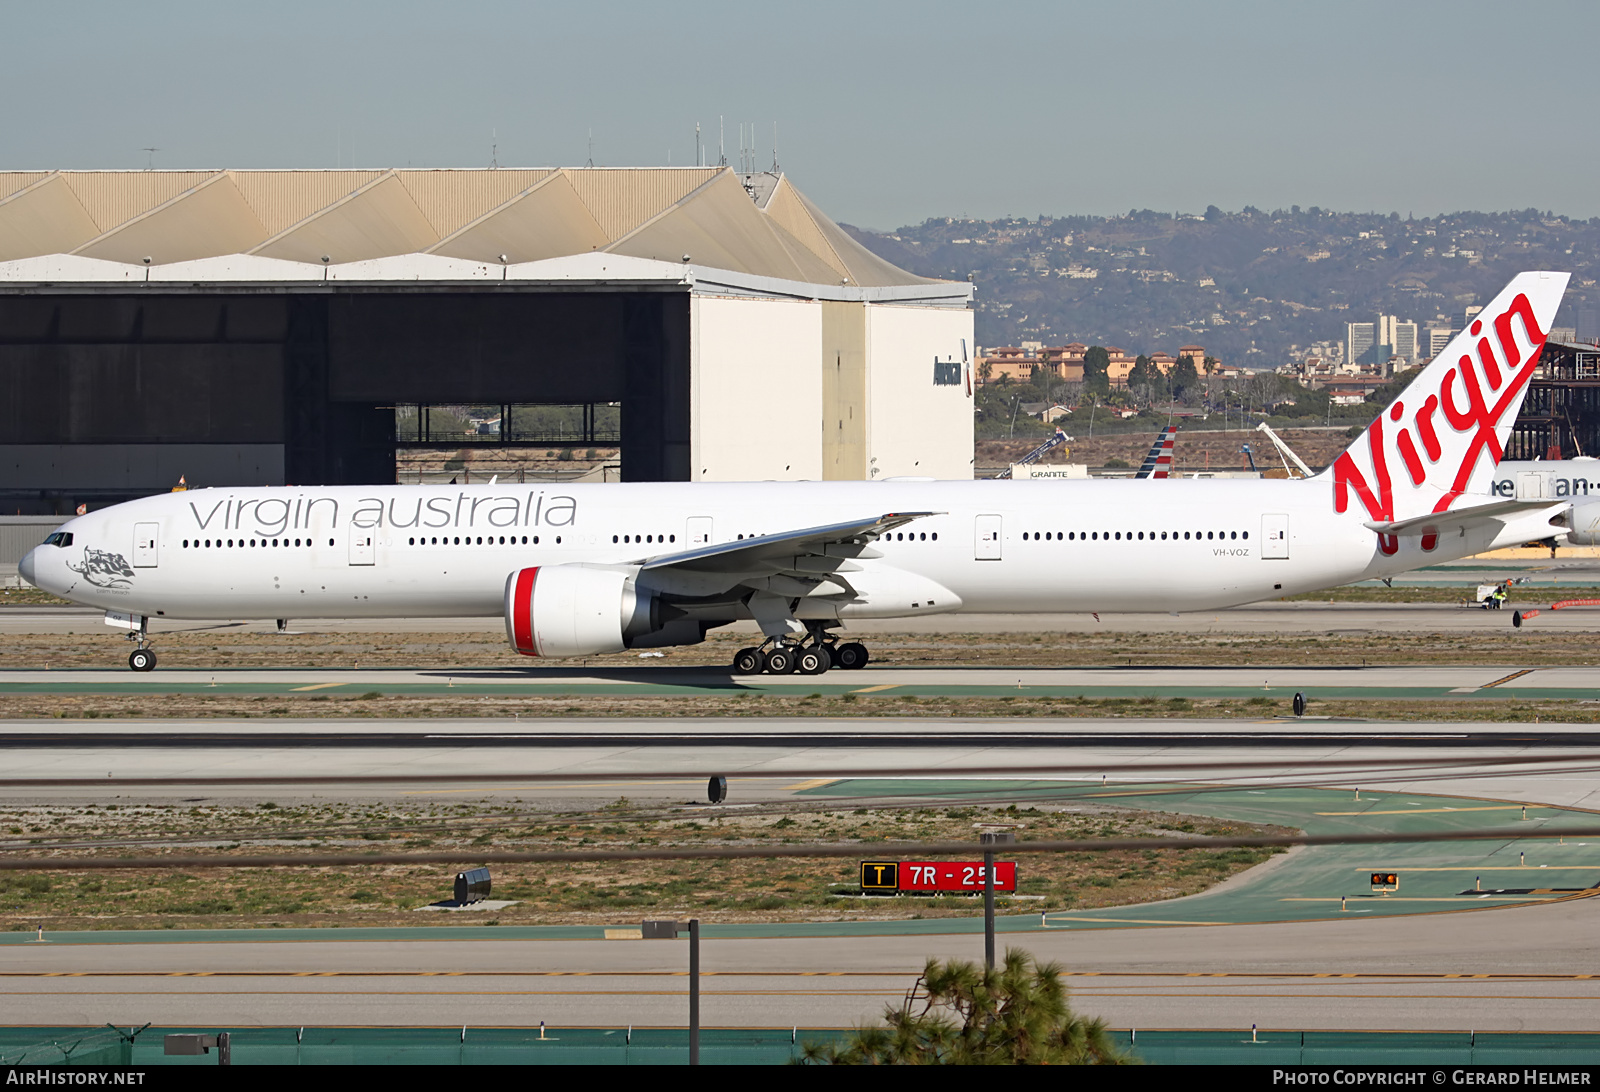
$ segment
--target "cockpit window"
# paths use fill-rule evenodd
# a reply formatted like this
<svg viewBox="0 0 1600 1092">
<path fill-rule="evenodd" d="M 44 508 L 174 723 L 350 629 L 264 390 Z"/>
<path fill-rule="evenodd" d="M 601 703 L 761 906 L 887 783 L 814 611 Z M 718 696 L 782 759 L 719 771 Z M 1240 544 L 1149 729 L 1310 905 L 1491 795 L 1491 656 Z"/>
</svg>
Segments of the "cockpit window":
<svg viewBox="0 0 1600 1092">
<path fill-rule="evenodd" d="M 72 545 L 73 541 L 73 534 L 69 532 L 62 532 L 58 531 L 51 534 L 44 540 L 44 544 L 62 547 L 68 547 Z"/>
</svg>

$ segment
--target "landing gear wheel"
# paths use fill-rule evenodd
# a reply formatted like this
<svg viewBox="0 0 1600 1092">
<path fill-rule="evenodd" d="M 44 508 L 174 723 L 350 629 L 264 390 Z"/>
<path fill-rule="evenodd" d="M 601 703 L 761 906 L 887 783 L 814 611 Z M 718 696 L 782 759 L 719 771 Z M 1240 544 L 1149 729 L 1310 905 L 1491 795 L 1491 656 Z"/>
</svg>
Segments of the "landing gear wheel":
<svg viewBox="0 0 1600 1092">
<path fill-rule="evenodd" d="M 778 646 L 769 651 L 766 655 L 765 669 L 767 673 L 776 675 L 794 673 L 796 666 L 797 657 L 795 649 L 785 646 Z"/>
<path fill-rule="evenodd" d="M 756 648 L 746 648 L 741 650 L 735 655 L 732 666 L 732 673 L 738 675 L 752 675 L 760 673 L 764 666 L 764 658 L 760 650 Z"/>
<path fill-rule="evenodd" d="M 859 669 L 865 666 L 869 658 L 869 653 L 865 646 L 857 642 L 850 642 L 838 646 L 833 650 L 835 665 L 842 669 L 849 670 Z"/>
<path fill-rule="evenodd" d="M 135 649 L 128 657 L 129 668 L 137 672 L 147 672 L 153 670 L 156 665 L 157 659 L 155 653 L 149 649 Z"/>
<path fill-rule="evenodd" d="M 825 649 L 811 647 L 802 649 L 796 657 L 796 669 L 800 674 L 813 676 L 822 674 L 828 670 L 831 665 L 830 657 Z"/>
</svg>

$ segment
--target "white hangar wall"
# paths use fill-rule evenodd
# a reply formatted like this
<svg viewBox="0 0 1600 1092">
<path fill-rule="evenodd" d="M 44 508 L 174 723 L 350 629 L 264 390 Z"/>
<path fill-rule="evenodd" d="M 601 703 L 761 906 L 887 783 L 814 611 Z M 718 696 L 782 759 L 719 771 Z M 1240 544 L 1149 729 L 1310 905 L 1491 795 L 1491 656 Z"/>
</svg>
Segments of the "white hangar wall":
<svg viewBox="0 0 1600 1092">
<path fill-rule="evenodd" d="M 821 306 L 810 301 L 722 297 L 696 295 L 691 297 L 691 444 L 693 481 L 818 480 L 823 476 L 818 423 L 822 409 L 822 383 L 819 362 L 822 318 Z"/>
<path fill-rule="evenodd" d="M 924 476 L 946 479 L 972 478 L 974 463 L 974 414 L 968 373 L 974 326 L 972 311 L 879 304 L 867 307 L 869 477 Z M 957 379 L 956 383 L 935 384 L 935 360 L 959 364 L 946 372 Z"/>
<path fill-rule="evenodd" d="M 693 481 L 801 480 L 868 480 L 902 475 L 957 479 L 972 477 L 974 424 L 966 356 L 973 342 L 973 311 L 963 308 L 900 305 L 852 300 L 803 300 L 698 294 L 691 297 L 691 422 Z M 944 383 L 935 383 L 935 361 L 945 361 Z"/>
</svg>

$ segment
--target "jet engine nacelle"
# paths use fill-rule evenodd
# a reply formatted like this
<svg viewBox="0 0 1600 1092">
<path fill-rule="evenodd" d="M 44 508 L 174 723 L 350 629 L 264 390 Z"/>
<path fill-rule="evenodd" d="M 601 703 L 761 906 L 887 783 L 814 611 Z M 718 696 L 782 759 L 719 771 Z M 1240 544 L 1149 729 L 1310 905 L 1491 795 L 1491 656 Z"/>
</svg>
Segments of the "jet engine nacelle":
<svg viewBox="0 0 1600 1092">
<path fill-rule="evenodd" d="M 658 599 L 649 593 L 638 589 L 627 571 L 573 564 L 524 568 L 509 574 L 505 591 L 505 619 L 508 638 L 513 648 L 524 655 L 547 657 L 572 657 L 624 651 L 631 639 L 660 629 Z"/>
<path fill-rule="evenodd" d="M 1600 545 L 1600 500 L 1574 503 L 1567 517 L 1570 522 L 1570 529 L 1566 536 L 1568 543 L 1578 546 L 1589 546 Z"/>
</svg>

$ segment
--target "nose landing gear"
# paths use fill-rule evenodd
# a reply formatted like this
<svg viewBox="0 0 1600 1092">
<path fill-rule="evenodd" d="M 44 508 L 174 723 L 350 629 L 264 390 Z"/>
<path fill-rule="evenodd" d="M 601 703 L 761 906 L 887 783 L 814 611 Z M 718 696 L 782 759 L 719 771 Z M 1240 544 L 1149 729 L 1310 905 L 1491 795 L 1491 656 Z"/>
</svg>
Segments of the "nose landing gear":
<svg viewBox="0 0 1600 1092">
<path fill-rule="evenodd" d="M 128 662 L 130 669 L 137 672 L 148 672 L 155 668 L 157 661 L 156 655 L 150 647 L 148 632 L 148 616 L 120 616 L 115 624 L 129 627 L 125 637 L 136 645 L 134 649 L 129 655 Z M 108 613 L 107 620 L 109 624 L 112 620 L 112 616 Z"/>
</svg>

